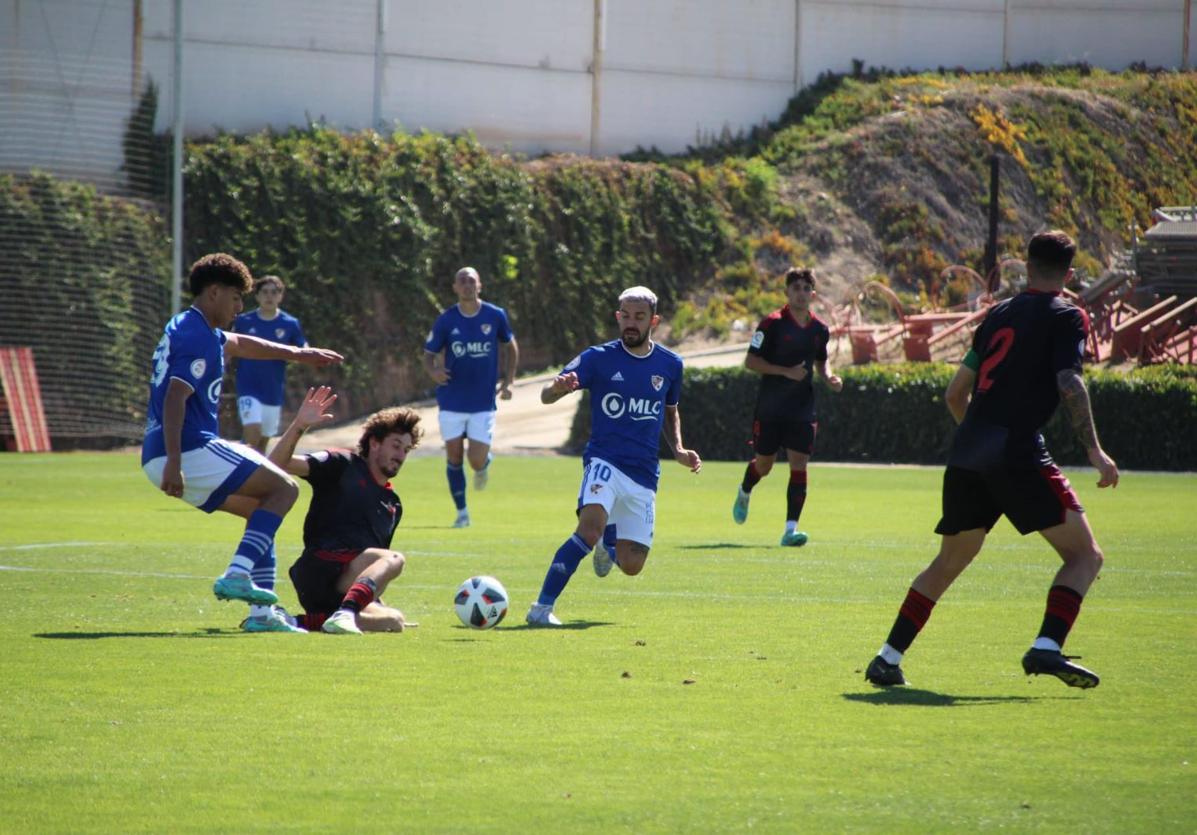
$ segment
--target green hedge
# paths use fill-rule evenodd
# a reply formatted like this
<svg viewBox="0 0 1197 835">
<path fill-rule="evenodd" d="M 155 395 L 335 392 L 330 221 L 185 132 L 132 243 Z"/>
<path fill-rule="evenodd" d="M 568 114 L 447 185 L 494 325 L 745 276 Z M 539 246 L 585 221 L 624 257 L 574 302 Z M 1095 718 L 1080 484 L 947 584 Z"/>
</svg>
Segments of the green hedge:
<svg viewBox="0 0 1197 835">
<path fill-rule="evenodd" d="M 471 263 L 482 273 L 485 298 L 508 309 L 530 367 L 563 361 L 581 344 L 596 342 L 608 331 L 618 292 L 631 284 L 649 285 L 671 309 L 680 292 L 699 275 L 708 275 L 729 234 L 719 199 L 711 199 L 712 188 L 684 172 L 662 166 L 563 158 L 528 163 L 489 153 L 469 136 L 344 134 L 320 127 L 241 138 L 227 136 L 189 145 L 186 170 L 188 259 L 219 249 L 237 254 L 257 274 L 280 273 L 290 285 L 285 307 L 300 317 L 311 343 L 341 350 L 349 361 L 331 376 L 351 412 L 359 413 L 428 391 L 430 384 L 417 365 L 426 333 L 441 308 L 452 303 L 451 278 L 460 266 Z M 307 381 L 306 369 L 290 375 L 297 389 Z"/>
<path fill-rule="evenodd" d="M 955 426 L 942 399 L 955 366 L 937 363 L 909 363 L 896 365 L 849 366 L 836 371 L 844 380 L 844 390 L 836 395 L 820 384 L 817 396 L 820 419 L 815 454 L 819 460 L 836 461 L 937 464 L 944 462 Z M 1086 379 L 1103 448 L 1126 469 L 1197 470 L 1197 367 L 1159 366 L 1122 373 L 1087 371 Z M 687 369 L 680 408 L 684 441 L 707 460 L 747 461 L 751 456 L 751 423 L 759 376 L 742 368 Z M 1060 409 L 1044 432 L 1056 461 L 1069 466 L 1088 463 Z M 584 397 L 575 416 L 567 449 L 579 453 L 589 432 L 589 401 Z"/>
<path fill-rule="evenodd" d="M 169 246 L 161 217 L 138 202 L 99 195 L 94 187 L 38 173 L 27 176 L 0 175 L 0 288 L 5 312 L 0 317 L 0 345 L 32 346 L 52 442 L 56 449 L 74 446 L 99 446 L 141 438 L 150 357 L 169 312 Z"/>
</svg>

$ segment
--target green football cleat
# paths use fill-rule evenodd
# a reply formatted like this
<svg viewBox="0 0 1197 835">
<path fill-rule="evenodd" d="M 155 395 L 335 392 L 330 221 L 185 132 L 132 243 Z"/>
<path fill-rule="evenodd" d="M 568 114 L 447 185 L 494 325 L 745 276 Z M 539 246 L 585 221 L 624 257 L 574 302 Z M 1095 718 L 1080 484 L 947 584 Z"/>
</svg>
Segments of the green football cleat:
<svg viewBox="0 0 1197 835">
<path fill-rule="evenodd" d="M 748 515 L 750 495 L 739 490 L 733 506 L 732 513 L 733 519 L 736 524 L 744 524 Z"/>
<path fill-rule="evenodd" d="M 780 541 L 780 546 L 799 547 L 805 545 L 808 541 L 808 536 L 805 532 L 799 531 L 785 532 Z"/>
<path fill-rule="evenodd" d="M 256 586 L 252 581 L 248 574 L 235 574 L 218 578 L 213 585 L 213 592 L 218 600 L 239 600 L 258 605 L 272 605 L 278 602 L 278 597 L 273 591 Z"/>
</svg>

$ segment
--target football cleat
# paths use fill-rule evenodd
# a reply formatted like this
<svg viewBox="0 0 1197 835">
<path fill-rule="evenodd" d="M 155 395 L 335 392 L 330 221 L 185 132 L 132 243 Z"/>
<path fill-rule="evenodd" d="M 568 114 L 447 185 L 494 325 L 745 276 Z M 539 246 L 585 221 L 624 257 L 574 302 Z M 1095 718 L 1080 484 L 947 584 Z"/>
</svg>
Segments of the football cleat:
<svg viewBox="0 0 1197 835">
<path fill-rule="evenodd" d="M 345 609 L 338 609 L 324 622 L 321 628 L 323 632 L 330 634 L 362 634 L 362 630 L 358 627 L 354 613 Z"/>
<path fill-rule="evenodd" d="M 785 532 L 780 541 L 780 545 L 792 547 L 800 547 L 804 545 L 808 542 L 808 536 L 805 532 L 799 531 Z"/>
<path fill-rule="evenodd" d="M 276 632 L 298 634 L 306 634 L 308 630 L 298 626 L 294 619 L 283 610 L 273 606 L 269 615 L 247 617 L 241 624 L 241 629 L 248 633 Z"/>
<path fill-rule="evenodd" d="M 525 619 L 528 624 L 534 626 L 561 626 L 562 622 L 553 614 L 553 605 L 533 604 L 530 608 Z"/>
<path fill-rule="evenodd" d="M 213 592 L 218 600 L 239 600 L 258 605 L 272 605 L 277 603 L 278 597 L 273 591 L 255 585 L 248 574 L 238 573 L 217 578 L 213 586 Z"/>
<path fill-rule="evenodd" d="M 899 686 L 908 684 L 899 665 L 886 662 L 879 654 L 870 663 L 866 669 L 865 674 L 866 680 L 876 686 L 881 687 Z"/>
<path fill-rule="evenodd" d="M 600 541 L 594 550 L 593 557 L 593 568 L 596 575 L 601 578 L 606 576 L 610 573 L 615 562 L 615 549 Z"/>
<path fill-rule="evenodd" d="M 470 526 L 470 517 L 467 509 L 463 508 L 458 512 L 457 516 L 452 525 L 453 528 L 466 528 Z"/>
<path fill-rule="evenodd" d="M 748 515 L 750 496 L 751 494 L 743 492 L 743 490 L 739 489 L 733 506 L 732 513 L 733 519 L 736 524 L 744 524 Z"/>
<path fill-rule="evenodd" d="M 1066 656 L 1058 651 L 1031 648 L 1022 658 L 1023 671 L 1028 675 L 1046 674 L 1055 676 L 1069 686 L 1086 689 L 1098 686 L 1100 679 L 1097 674 L 1080 665 L 1071 663 L 1072 659 L 1080 656 Z"/>
</svg>

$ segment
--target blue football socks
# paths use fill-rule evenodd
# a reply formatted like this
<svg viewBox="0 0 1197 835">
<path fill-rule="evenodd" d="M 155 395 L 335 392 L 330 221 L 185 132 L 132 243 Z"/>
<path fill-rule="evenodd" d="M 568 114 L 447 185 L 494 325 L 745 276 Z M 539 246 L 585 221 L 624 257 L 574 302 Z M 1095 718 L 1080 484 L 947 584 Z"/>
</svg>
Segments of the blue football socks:
<svg viewBox="0 0 1197 835">
<path fill-rule="evenodd" d="M 466 477 L 463 465 L 446 464 L 446 474 L 451 495 L 456 507 L 460 511 L 466 507 Z"/>
<path fill-rule="evenodd" d="M 553 605 L 569 581 L 583 558 L 589 554 L 591 547 L 575 533 L 559 548 L 546 575 L 537 602 L 542 605 Z"/>
</svg>

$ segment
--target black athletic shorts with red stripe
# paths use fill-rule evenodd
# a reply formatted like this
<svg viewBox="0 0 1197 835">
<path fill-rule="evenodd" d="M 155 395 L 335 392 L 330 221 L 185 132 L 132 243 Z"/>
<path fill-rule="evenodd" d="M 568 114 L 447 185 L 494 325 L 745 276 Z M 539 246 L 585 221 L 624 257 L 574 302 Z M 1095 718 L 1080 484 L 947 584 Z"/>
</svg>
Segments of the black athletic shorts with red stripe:
<svg viewBox="0 0 1197 835">
<path fill-rule="evenodd" d="M 305 551 L 289 570 L 289 575 L 301 606 L 309 614 L 328 614 L 338 610 L 344 598 L 344 593 L 337 590 L 338 582 L 346 566 L 362 552 L 358 551 Z"/>
<path fill-rule="evenodd" d="M 766 456 L 774 455 L 781 448 L 809 455 L 813 454 L 815 437 L 817 432 L 817 423 L 807 421 L 756 419 L 753 425 L 753 449 L 756 454 Z"/>
<path fill-rule="evenodd" d="M 1064 523 L 1067 509 L 1083 513 L 1083 509 L 1069 482 L 1054 463 L 1038 468 L 997 470 L 989 472 L 978 472 L 950 466 L 945 470 L 942 493 L 942 517 L 935 529 L 937 534 L 950 535 L 979 528 L 989 531 L 1001 516 L 1005 515 L 1022 536 Z"/>
</svg>

